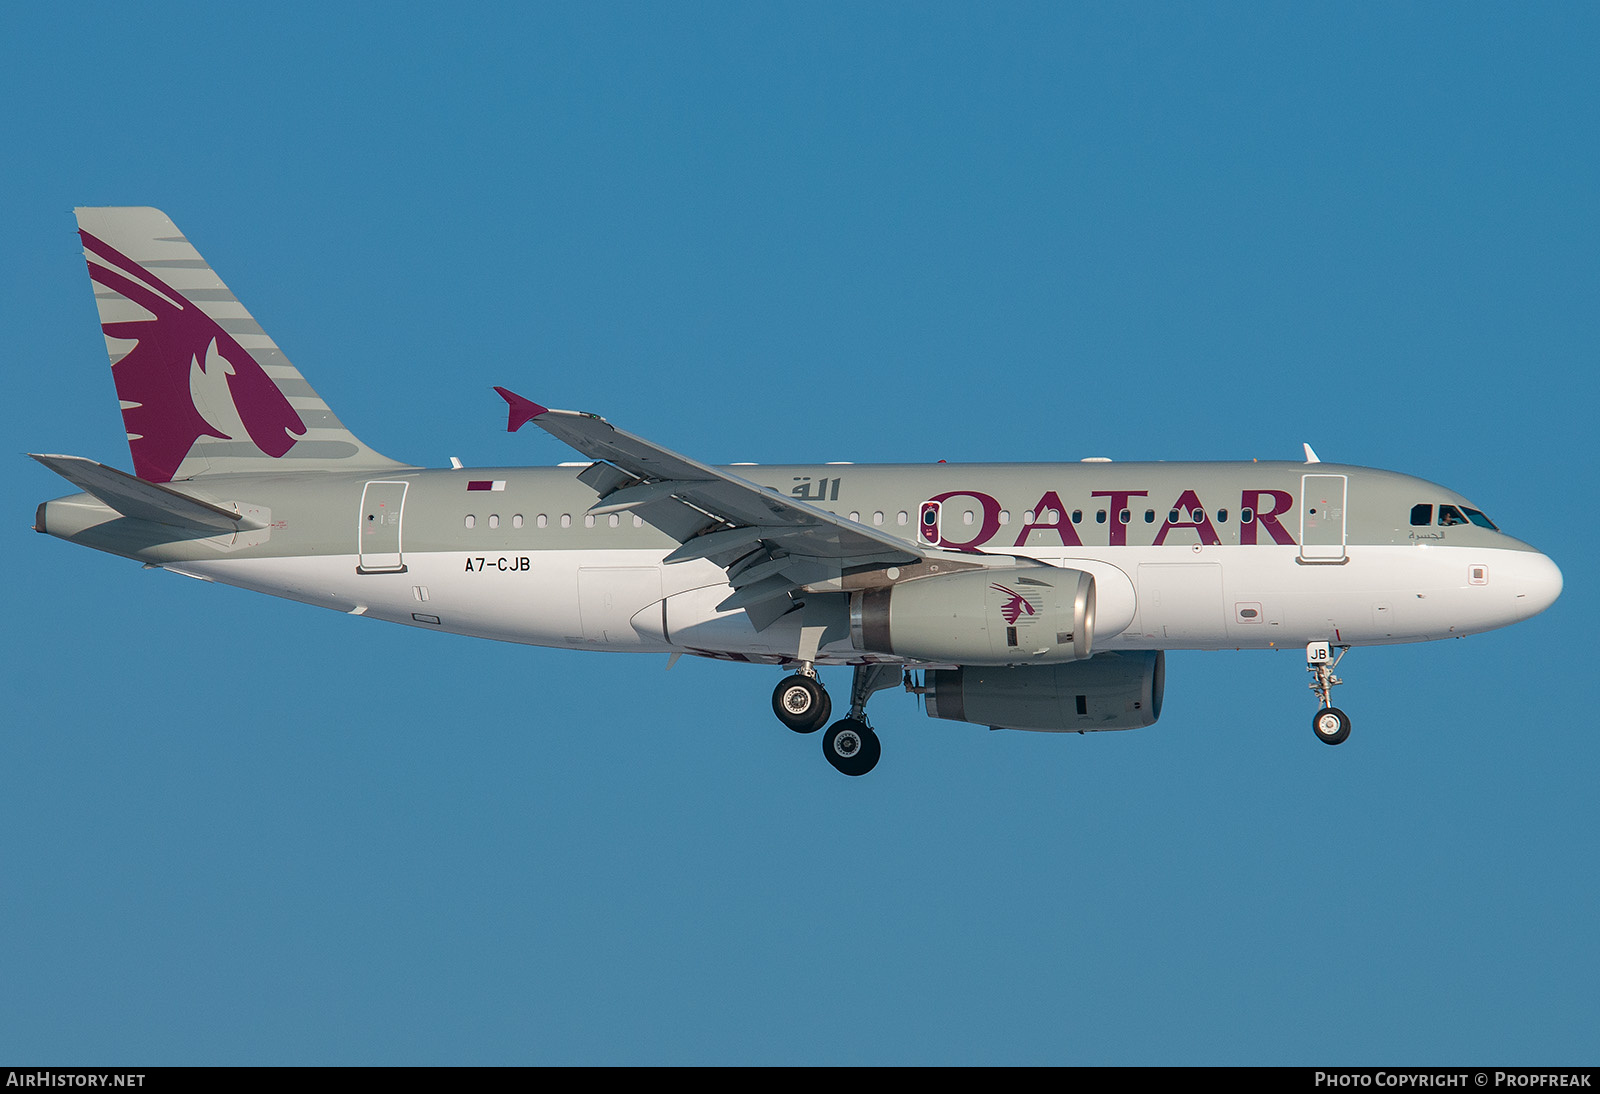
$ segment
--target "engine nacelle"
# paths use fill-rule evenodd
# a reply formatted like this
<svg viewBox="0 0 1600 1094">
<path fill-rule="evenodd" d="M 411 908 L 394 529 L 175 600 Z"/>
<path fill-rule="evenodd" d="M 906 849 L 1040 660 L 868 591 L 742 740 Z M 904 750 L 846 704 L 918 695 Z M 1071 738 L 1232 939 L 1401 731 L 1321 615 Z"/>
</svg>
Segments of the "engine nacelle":
<svg viewBox="0 0 1600 1094">
<path fill-rule="evenodd" d="M 927 578 L 852 594 L 850 602 L 850 639 L 857 650 L 927 661 L 968 665 L 1043 664 L 1081 660 L 1091 657 L 1095 610 L 1095 584 L 1093 576 L 1083 571 L 1049 567 L 1032 567 L 1021 570 L 970 572 Z"/>
<path fill-rule="evenodd" d="M 925 675 L 924 701 L 929 716 L 1004 728 L 1045 732 L 1095 731 L 1140 728 L 1153 724 L 1159 716 L 1164 688 L 1164 651 L 1131 651 L 1103 653 L 1084 662 L 1000 667 L 962 667 L 951 670 L 929 670 Z"/>
</svg>

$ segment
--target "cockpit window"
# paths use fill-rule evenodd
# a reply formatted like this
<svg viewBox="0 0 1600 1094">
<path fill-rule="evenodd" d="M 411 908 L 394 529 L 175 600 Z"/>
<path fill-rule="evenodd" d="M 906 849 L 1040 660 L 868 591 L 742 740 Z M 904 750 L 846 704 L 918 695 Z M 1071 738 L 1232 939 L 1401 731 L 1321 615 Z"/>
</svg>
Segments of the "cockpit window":
<svg viewBox="0 0 1600 1094">
<path fill-rule="evenodd" d="M 1469 523 L 1491 531 L 1499 531 L 1498 527 L 1482 512 L 1464 505 L 1440 504 L 1438 508 L 1438 516 L 1437 523 L 1439 527 L 1450 527 Z M 1410 524 L 1415 527 L 1426 527 L 1433 524 L 1434 506 L 1430 504 L 1417 504 L 1412 507 L 1410 513 Z"/>
</svg>

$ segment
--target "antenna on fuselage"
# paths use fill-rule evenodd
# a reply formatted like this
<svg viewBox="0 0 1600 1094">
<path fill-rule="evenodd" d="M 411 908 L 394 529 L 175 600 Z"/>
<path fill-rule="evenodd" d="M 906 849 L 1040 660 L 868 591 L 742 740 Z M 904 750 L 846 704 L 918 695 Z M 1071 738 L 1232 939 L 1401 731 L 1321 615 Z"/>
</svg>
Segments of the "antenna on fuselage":
<svg viewBox="0 0 1600 1094">
<path fill-rule="evenodd" d="M 1309 464 L 1315 464 L 1321 462 L 1319 458 L 1308 443 L 1303 442 L 1304 453 L 1306 458 L 1305 462 Z"/>
</svg>

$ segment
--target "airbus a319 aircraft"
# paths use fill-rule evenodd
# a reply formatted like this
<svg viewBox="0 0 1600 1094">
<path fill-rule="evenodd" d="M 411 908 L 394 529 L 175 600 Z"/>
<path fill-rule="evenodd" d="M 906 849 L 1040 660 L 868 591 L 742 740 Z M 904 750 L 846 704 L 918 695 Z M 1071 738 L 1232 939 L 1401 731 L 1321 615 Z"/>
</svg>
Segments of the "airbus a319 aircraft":
<svg viewBox="0 0 1600 1094">
<path fill-rule="evenodd" d="M 872 693 L 900 685 L 923 696 L 928 715 L 990 727 L 1058 733 L 1149 727 L 1162 711 L 1165 650 L 1303 648 L 1319 705 L 1311 727 L 1329 745 L 1346 740 L 1351 720 L 1330 702 L 1337 661 L 1350 647 L 1459 637 L 1522 621 L 1552 605 L 1563 587 L 1558 567 L 1450 489 L 1403 474 L 1319 462 L 1308 444 L 1304 462 L 1127 463 L 711 466 L 619 429 L 594 414 L 550 409 L 501 387 L 511 431 L 533 423 L 584 457 L 555 467 L 424 468 L 380 456 L 346 428 L 169 219 L 154 208 L 79 208 L 76 215 L 132 455 L 133 475 L 79 456 L 33 455 L 82 491 L 38 506 L 36 531 L 182 574 L 427 630 L 553 647 L 692 655 L 780 667 L 772 707 L 783 726 L 821 734 L 825 758 L 847 776 L 872 770 L 881 748 L 864 710 Z M 847 715 L 835 722 L 818 666 L 854 666 Z"/>
</svg>

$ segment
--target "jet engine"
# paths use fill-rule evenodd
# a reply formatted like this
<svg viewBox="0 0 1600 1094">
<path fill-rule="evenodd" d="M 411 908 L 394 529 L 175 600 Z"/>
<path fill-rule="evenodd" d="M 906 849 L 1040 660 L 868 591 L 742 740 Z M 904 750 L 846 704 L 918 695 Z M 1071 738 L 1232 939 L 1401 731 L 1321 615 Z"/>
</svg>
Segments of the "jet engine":
<svg viewBox="0 0 1600 1094">
<path fill-rule="evenodd" d="M 951 670 L 928 670 L 923 691 L 928 716 L 970 722 L 1000 728 L 1046 732 L 1116 730 L 1147 727 L 1159 717 L 1164 686 L 1164 651 L 1131 651 L 1103 653 L 1083 662 L 997 667 L 964 666 Z"/>
<path fill-rule="evenodd" d="M 1095 612 L 1095 581 L 1090 573 L 1071 569 L 1040 567 L 1021 570 L 975 571 L 910 581 L 898 585 L 852 593 L 850 603 L 850 641 L 858 650 L 926 661 L 969 665 L 1048 664 L 1081 660 L 1091 657 Z"/>
</svg>

